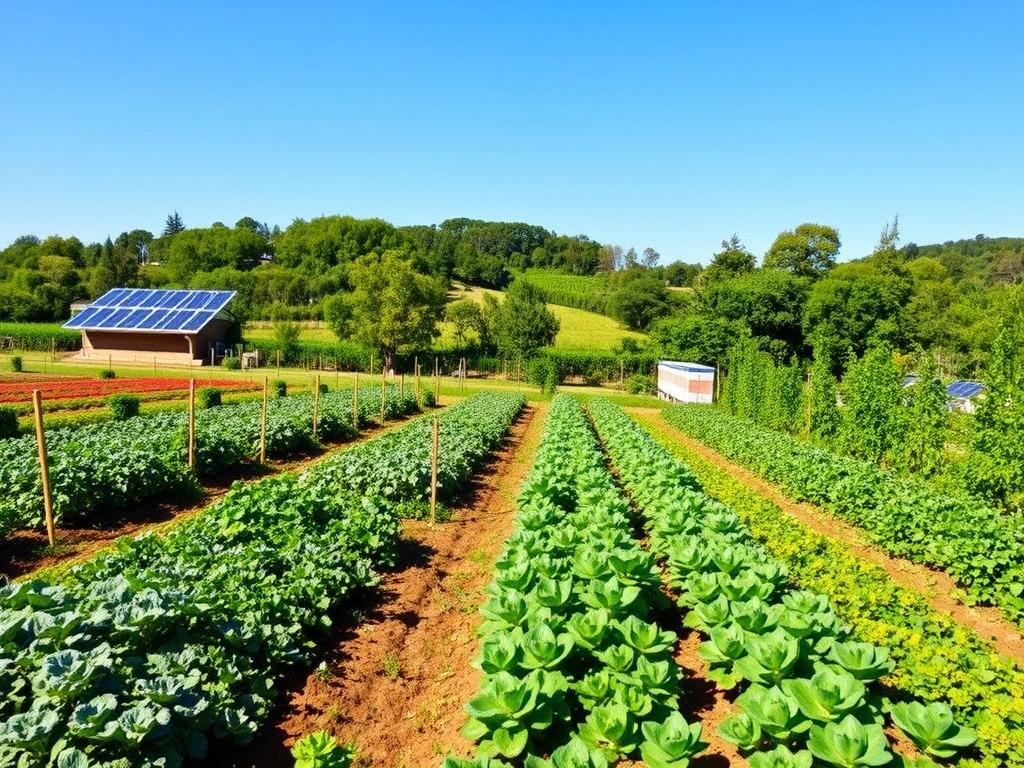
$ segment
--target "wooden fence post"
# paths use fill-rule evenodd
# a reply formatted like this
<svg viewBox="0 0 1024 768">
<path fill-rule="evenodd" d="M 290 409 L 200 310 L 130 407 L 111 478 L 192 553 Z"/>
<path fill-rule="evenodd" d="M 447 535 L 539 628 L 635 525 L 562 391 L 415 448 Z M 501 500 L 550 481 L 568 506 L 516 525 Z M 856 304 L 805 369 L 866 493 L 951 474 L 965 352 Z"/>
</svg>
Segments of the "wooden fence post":
<svg viewBox="0 0 1024 768">
<path fill-rule="evenodd" d="M 281 352 L 279 348 L 276 352 L 276 366 L 278 374 L 280 374 L 281 360 Z"/>
<path fill-rule="evenodd" d="M 432 441 L 431 464 L 431 490 L 430 513 L 430 526 L 436 525 L 437 490 L 438 460 L 439 446 L 439 424 L 437 416 L 432 419 Z"/>
<path fill-rule="evenodd" d="M 374 356 L 371 350 L 369 357 L 369 369 L 368 374 L 372 375 L 374 368 Z"/>
<path fill-rule="evenodd" d="M 620 389 L 624 389 L 624 361 L 620 358 L 620 379 L 619 383 Z"/>
<path fill-rule="evenodd" d="M 189 391 L 188 424 L 188 466 L 194 470 L 195 463 L 195 379 L 190 376 Z"/>
<path fill-rule="evenodd" d="M 400 399 L 404 401 L 404 379 L 405 375 L 404 372 L 400 374 Z"/>
<path fill-rule="evenodd" d="M 354 383 L 352 405 L 352 410 L 353 426 L 357 433 L 359 430 L 359 408 L 358 404 L 359 394 L 359 371 L 357 370 L 354 375 Z"/>
<path fill-rule="evenodd" d="M 320 392 L 320 374 L 317 374 L 315 378 L 313 404 L 313 421 L 312 419 L 313 435 L 314 439 L 317 439 L 318 427 Z"/>
<path fill-rule="evenodd" d="M 262 401 L 260 429 L 260 463 L 264 464 L 266 460 L 266 432 L 269 392 L 269 377 L 264 375 L 264 383 Z"/>
<path fill-rule="evenodd" d="M 417 406 L 419 406 L 421 402 L 420 395 L 421 395 L 420 388 L 420 366 L 418 362 L 418 355 L 415 359 L 415 363 L 414 367 L 415 371 L 415 391 Z"/>
<path fill-rule="evenodd" d="M 35 389 L 33 393 L 33 400 L 34 418 L 43 494 L 45 520 L 49 545 L 54 547 L 55 541 L 55 531 L 51 489 L 48 462 L 48 456 L 43 424 L 42 395 L 41 390 Z"/>
<path fill-rule="evenodd" d="M 55 362 L 56 358 L 55 339 L 51 337 L 51 360 Z"/>
<path fill-rule="evenodd" d="M 386 413 L 385 409 L 386 401 L 386 363 L 382 363 L 381 397 L 380 423 L 383 425 L 385 423 Z"/>
</svg>

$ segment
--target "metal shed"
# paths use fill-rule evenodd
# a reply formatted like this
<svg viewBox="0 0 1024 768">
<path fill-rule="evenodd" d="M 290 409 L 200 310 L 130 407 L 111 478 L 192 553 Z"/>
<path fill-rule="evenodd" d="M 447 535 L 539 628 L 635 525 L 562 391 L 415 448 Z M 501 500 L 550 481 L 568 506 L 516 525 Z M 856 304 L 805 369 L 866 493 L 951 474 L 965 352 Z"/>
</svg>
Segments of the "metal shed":
<svg viewBox="0 0 1024 768">
<path fill-rule="evenodd" d="M 215 362 L 224 355 L 230 331 L 238 322 L 226 307 L 236 294 L 232 291 L 180 290 L 114 288 L 87 305 L 65 323 L 64 328 L 82 331 L 82 349 L 73 359 L 84 361 L 192 366 Z"/>
<path fill-rule="evenodd" d="M 697 363 L 660 360 L 658 364 L 658 394 L 659 398 L 677 402 L 711 404 L 714 396 L 715 368 Z"/>
</svg>

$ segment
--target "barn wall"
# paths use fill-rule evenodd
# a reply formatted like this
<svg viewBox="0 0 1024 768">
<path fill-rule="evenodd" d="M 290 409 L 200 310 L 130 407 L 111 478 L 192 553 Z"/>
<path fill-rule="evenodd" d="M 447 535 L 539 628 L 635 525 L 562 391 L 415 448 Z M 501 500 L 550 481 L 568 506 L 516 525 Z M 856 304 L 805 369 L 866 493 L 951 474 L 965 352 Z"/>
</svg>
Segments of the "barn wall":
<svg viewBox="0 0 1024 768">
<path fill-rule="evenodd" d="M 175 334 L 131 333 L 120 331 L 83 331 L 82 351 L 75 356 L 76 360 L 98 363 L 128 363 L 150 365 L 179 366 L 200 365 L 201 361 L 197 359 L 193 360 L 189 352 L 188 337 L 184 334 Z"/>
</svg>

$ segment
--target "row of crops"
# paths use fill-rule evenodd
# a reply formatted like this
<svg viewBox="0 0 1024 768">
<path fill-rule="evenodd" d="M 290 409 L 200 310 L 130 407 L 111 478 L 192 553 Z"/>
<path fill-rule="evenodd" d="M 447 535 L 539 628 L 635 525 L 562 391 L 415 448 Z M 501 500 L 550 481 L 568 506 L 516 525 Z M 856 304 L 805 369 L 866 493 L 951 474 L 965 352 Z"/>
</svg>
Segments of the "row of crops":
<svg viewBox="0 0 1024 768">
<path fill-rule="evenodd" d="M 195 487 L 196 477 L 211 477 L 258 455 L 260 436 L 261 402 L 248 402 L 198 411 L 196 417 L 195 472 L 187 466 L 188 416 L 182 412 L 166 412 L 76 428 L 56 429 L 47 433 L 54 511 L 57 522 L 71 522 L 122 509 L 131 503 L 171 494 L 184 494 Z M 0 486 L 5 490 L 0 502 L 0 538 L 16 529 L 42 526 L 44 512 L 39 464 L 34 436 L 0 440 Z M 267 409 L 266 444 L 268 457 L 281 457 L 311 450 L 318 444 L 312 430 L 312 394 L 271 399 Z M 320 398 L 316 438 L 336 441 L 357 434 L 353 419 L 353 394 L 350 390 L 325 393 Z M 389 386 L 384 397 L 386 418 L 395 418 L 418 409 L 414 395 Z M 360 425 L 380 416 L 381 388 L 369 387 L 360 391 L 358 402 Z"/>
<path fill-rule="evenodd" d="M 944 570 L 976 600 L 997 605 L 1016 625 L 1024 627 L 1024 518 L 1003 513 L 976 500 L 942 494 L 924 482 L 878 468 L 875 464 L 850 458 L 710 408 L 677 406 L 665 409 L 664 420 L 782 488 L 789 496 L 816 504 L 865 531 L 872 541 L 891 554 Z"/>
<path fill-rule="evenodd" d="M 532 470 L 520 492 L 516 531 L 510 536 L 495 567 L 495 576 L 482 611 L 480 669 L 485 673 L 479 694 L 468 703 L 469 721 L 463 733 L 478 743 L 482 758 L 468 762 L 449 757 L 445 765 L 605 766 L 623 756 L 640 755 L 653 768 L 666 764 L 664 754 L 689 755 L 701 749 L 700 730 L 685 723 L 678 714 L 680 670 L 671 657 L 677 636 L 651 619 L 663 599 L 654 560 L 632 536 L 629 505 L 605 467 L 600 448 L 578 402 L 566 395 L 554 399 Z"/>
<path fill-rule="evenodd" d="M 605 465 L 605 456 L 578 402 L 562 395 L 554 401 L 533 469 L 521 491 L 516 530 L 506 543 L 482 609 L 481 650 L 476 663 L 484 674 L 479 694 L 466 705 L 470 719 L 463 733 L 477 742 L 478 756 L 470 760 L 447 757 L 447 767 L 601 768 L 623 759 L 640 759 L 650 768 L 684 768 L 704 747 L 701 724 L 680 714 L 696 706 L 680 695 L 680 670 L 674 660 L 676 621 L 701 633 L 700 652 L 717 687 L 735 691 L 736 714 L 719 725 L 718 733 L 748 756 L 754 768 L 841 766 L 931 765 L 929 758 L 906 762 L 892 750 L 885 728 L 899 729 L 923 755 L 940 760 L 956 759 L 978 739 L 975 731 L 958 723 L 948 704 L 892 696 L 882 684 L 895 666 L 886 648 L 855 639 L 825 595 L 792 587 L 784 567 L 762 549 L 732 511 L 703 493 L 692 475 L 613 404 L 596 399 L 590 406 L 594 423 L 618 477 L 642 517 L 651 544 L 648 552 L 633 538 L 633 513 Z M 661 591 L 662 571 L 683 612 L 682 620 Z"/>
<path fill-rule="evenodd" d="M 619 476 L 643 516 L 652 544 L 686 613 L 684 622 L 705 637 L 699 652 L 710 668 L 709 676 L 721 688 L 742 690 L 735 701 L 740 712 L 721 724 L 719 734 L 752 757 L 751 765 L 794 766 L 804 765 L 863 766 L 897 765 L 882 726 L 887 722 L 898 728 L 923 754 L 940 759 L 956 758 L 978 738 L 974 731 L 957 723 L 948 703 L 892 700 L 880 681 L 895 668 L 887 648 L 853 639 L 850 628 L 839 620 L 826 595 L 791 587 L 784 566 L 765 552 L 732 510 L 704 494 L 693 475 L 614 404 L 598 400 L 591 404 L 594 421 Z"/>
<path fill-rule="evenodd" d="M 333 465 L 321 462 L 300 475 L 289 473 L 249 484 L 239 484 L 220 502 L 161 537 L 152 534 L 120 541 L 116 549 L 70 571 L 61 583 L 36 580 L 0 588 L 0 764 L 22 767 L 174 766 L 206 756 L 211 738 L 247 742 L 266 719 L 288 669 L 309 663 L 316 641 L 324 636 L 355 590 L 375 583 L 377 569 L 395 562 L 399 524 L 395 509 L 400 493 L 389 500 L 365 494 L 354 480 L 348 489 L 333 484 Z M 452 440 L 476 446 L 450 475 L 451 489 L 466 483 L 488 449 L 497 444 L 523 405 L 522 397 L 509 394 L 478 395 L 447 410 L 441 428 Z M 418 422 L 412 422 L 389 435 L 390 451 L 377 456 L 382 472 L 409 462 L 409 444 L 423 439 Z"/>
</svg>

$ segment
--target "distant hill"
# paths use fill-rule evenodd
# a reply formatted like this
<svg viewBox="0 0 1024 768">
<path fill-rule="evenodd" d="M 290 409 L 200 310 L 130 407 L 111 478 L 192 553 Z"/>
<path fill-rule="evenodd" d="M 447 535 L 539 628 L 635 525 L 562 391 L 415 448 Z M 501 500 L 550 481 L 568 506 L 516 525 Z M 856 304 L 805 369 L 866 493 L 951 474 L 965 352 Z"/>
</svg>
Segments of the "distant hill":
<svg viewBox="0 0 1024 768">
<path fill-rule="evenodd" d="M 949 272 L 954 281 L 972 280 L 986 285 L 998 283 L 1016 284 L 1024 282 L 1024 237 L 987 237 L 980 234 L 973 238 L 928 245 L 907 244 L 900 250 L 907 262 L 922 256 L 938 260 Z"/>
</svg>

